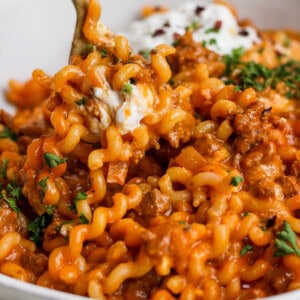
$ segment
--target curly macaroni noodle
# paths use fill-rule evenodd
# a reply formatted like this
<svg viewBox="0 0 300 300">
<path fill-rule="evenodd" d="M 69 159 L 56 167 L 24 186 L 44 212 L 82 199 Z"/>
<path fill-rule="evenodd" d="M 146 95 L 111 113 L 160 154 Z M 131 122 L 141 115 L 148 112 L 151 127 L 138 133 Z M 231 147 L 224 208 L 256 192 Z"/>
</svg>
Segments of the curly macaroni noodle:
<svg viewBox="0 0 300 300">
<path fill-rule="evenodd" d="M 224 58 L 193 40 L 190 27 L 183 36 L 177 36 L 174 45 L 161 44 L 143 54 L 133 52 L 126 37 L 114 34 L 100 21 L 101 7 L 97 0 L 90 0 L 82 31 L 89 45 L 82 55 L 73 55 L 68 64 L 52 77 L 39 69 L 34 71 L 30 80 L 23 84 L 11 80 L 7 97 L 18 109 L 14 117 L 1 110 L 0 139 L 0 272 L 14 278 L 46 287 L 97 299 L 151 299 L 155 300 L 246 299 L 260 298 L 300 288 L 300 250 L 299 245 L 300 223 L 300 129 L 298 95 L 293 89 L 292 77 L 263 87 L 264 76 L 273 70 L 281 70 L 281 75 L 300 71 L 297 53 L 300 49 L 299 35 L 288 31 L 260 32 L 261 42 L 242 54 Z M 247 63 L 261 75 L 249 86 L 237 76 L 246 70 Z M 145 7 L 143 15 L 166 11 L 165 7 Z M 278 54 L 278 44 L 288 51 Z M 216 1 L 221 5 L 232 8 L 222 1 Z M 195 13 L 205 10 L 198 7 Z"/>
</svg>

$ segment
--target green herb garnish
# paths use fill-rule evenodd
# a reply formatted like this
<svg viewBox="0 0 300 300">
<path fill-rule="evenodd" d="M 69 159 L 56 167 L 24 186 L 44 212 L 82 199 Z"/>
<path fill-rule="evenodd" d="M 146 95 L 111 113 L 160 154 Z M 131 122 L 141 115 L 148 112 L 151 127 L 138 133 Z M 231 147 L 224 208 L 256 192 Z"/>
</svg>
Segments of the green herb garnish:
<svg viewBox="0 0 300 300">
<path fill-rule="evenodd" d="M 253 250 L 253 246 L 249 244 L 247 244 L 241 249 L 240 254 L 240 256 L 243 256 L 247 254 L 247 253 L 252 251 Z"/>
<path fill-rule="evenodd" d="M 186 27 L 186 31 L 193 31 L 197 29 L 198 27 L 199 29 L 199 23 L 196 21 L 192 21 L 192 23 L 188 26 Z"/>
<path fill-rule="evenodd" d="M 232 55 L 226 55 L 222 58 L 225 65 L 225 70 L 223 75 L 225 76 L 227 84 L 235 84 L 242 90 L 252 87 L 258 91 L 262 91 L 269 87 L 276 89 L 278 83 L 283 82 L 286 88 L 284 96 L 288 98 L 300 99 L 300 62 L 292 60 L 282 64 L 277 67 L 270 69 L 262 65 L 251 61 L 242 63 L 241 58 L 244 52 L 242 48 L 233 50 Z"/>
<path fill-rule="evenodd" d="M 0 176 L 2 179 L 6 179 L 6 175 L 7 169 L 9 162 L 9 160 L 7 159 L 3 159 L 1 164 L 0 171 Z"/>
<path fill-rule="evenodd" d="M 283 42 L 283 46 L 286 48 L 290 47 L 291 45 L 291 41 L 287 36 L 286 38 Z"/>
<path fill-rule="evenodd" d="M 79 191 L 76 195 L 74 199 L 75 202 L 76 200 L 76 202 L 81 200 L 85 200 L 87 197 L 87 193 L 83 191 Z"/>
<path fill-rule="evenodd" d="M 150 60 L 150 54 L 151 50 L 144 50 L 139 53 L 147 60 Z"/>
<path fill-rule="evenodd" d="M 8 138 L 15 141 L 17 140 L 17 134 L 16 134 L 13 132 L 12 132 L 10 128 L 6 127 L 5 126 L 2 132 L 0 132 L 0 138 Z"/>
<path fill-rule="evenodd" d="M 239 184 L 243 181 L 243 177 L 241 176 L 235 176 L 233 177 L 232 177 L 230 181 L 230 185 L 235 186 L 235 187 L 239 186 Z"/>
<path fill-rule="evenodd" d="M 297 237 L 290 225 L 287 221 L 284 221 L 282 229 L 282 231 L 277 232 L 277 237 L 275 240 L 275 247 L 274 256 L 280 257 L 285 256 L 291 254 L 296 254 L 299 258 L 300 256 L 300 250 L 297 244 Z"/>
<path fill-rule="evenodd" d="M 17 201 L 19 201 L 22 194 L 21 191 L 21 187 L 17 186 L 16 184 L 10 183 L 5 187 L 7 188 L 2 190 L 0 195 L 0 199 L 4 200 L 9 206 L 11 209 L 18 213 L 21 211 L 17 204 Z"/>
<path fill-rule="evenodd" d="M 54 209 L 57 207 L 54 205 L 45 205 L 46 212 L 49 216 L 53 216 L 54 214 Z"/>
<path fill-rule="evenodd" d="M 240 47 L 241 48 L 237 48 L 232 51 L 231 55 L 224 55 L 223 58 L 223 62 L 225 63 L 225 67 L 224 76 L 229 76 L 238 66 L 241 62 L 241 57 L 243 56 L 244 52 L 244 48 Z"/>
<path fill-rule="evenodd" d="M 77 105 L 81 106 L 85 105 L 86 101 L 86 99 L 84 98 L 81 99 L 75 102 Z"/>
<path fill-rule="evenodd" d="M 89 224 L 89 221 L 86 216 L 82 213 L 81 213 L 79 217 L 79 224 Z"/>
<path fill-rule="evenodd" d="M 86 44 L 86 50 L 88 54 L 89 54 L 95 51 L 96 49 L 96 47 L 92 44 Z"/>
<path fill-rule="evenodd" d="M 47 182 L 49 178 L 50 177 L 45 177 L 45 178 L 39 181 L 38 184 L 41 188 L 40 197 L 41 195 L 41 199 L 42 201 L 44 197 L 47 190 L 48 189 Z"/>
<path fill-rule="evenodd" d="M 126 95 L 126 94 L 130 94 L 131 93 L 133 88 L 132 84 L 128 83 L 127 83 L 125 84 L 124 84 L 121 90 L 121 94 Z"/>
<path fill-rule="evenodd" d="M 77 213 L 77 202 L 83 200 L 87 199 L 88 196 L 86 192 L 82 191 L 79 191 L 76 195 L 72 204 L 70 205 L 69 206 L 69 210 L 74 211 L 72 212 Z"/>
<path fill-rule="evenodd" d="M 218 33 L 220 29 L 215 27 L 211 27 L 213 28 L 208 28 L 207 31 L 206 29 L 204 33 L 206 34 L 213 33 Z"/>
<path fill-rule="evenodd" d="M 211 39 L 208 41 L 209 45 L 216 45 L 217 44 L 217 40 L 213 38 L 214 39 Z"/>
<path fill-rule="evenodd" d="M 66 163 L 64 162 L 66 161 L 65 159 L 58 156 L 52 153 L 44 153 L 43 156 L 47 164 L 50 168 L 54 168 L 58 166 L 60 164 Z"/>
<path fill-rule="evenodd" d="M 44 215 L 38 217 L 31 222 L 28 227 L 28 229 L 31 233 L 29 239 L 35 242 L 35 243 L 39 243 L 41 241 L 41 237 L 45 228 L 51 223 L 52 219 L 53 216 L 51 216 L 46 213 L 42 214 Z"/>
<path fill-rule="evenodd" d="M 99 52 L 100 52 L 101 57 L 103 58 L 108 56 L 108 53 L 107 49 L 103 48 L 101 48 Z"/>
</svg>

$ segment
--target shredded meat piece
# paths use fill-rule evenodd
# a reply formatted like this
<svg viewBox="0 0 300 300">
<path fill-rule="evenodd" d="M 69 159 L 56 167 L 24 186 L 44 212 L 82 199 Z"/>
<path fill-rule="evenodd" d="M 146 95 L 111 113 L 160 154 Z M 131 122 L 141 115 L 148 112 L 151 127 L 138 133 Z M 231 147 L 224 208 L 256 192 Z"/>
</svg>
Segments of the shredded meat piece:
<svg viewBox="0 0 300 300">
<path fill-rule="evenodd" d="M 47 256 L 41 253 L 38 253 L 36 254 L 29 251 L 25 251 L 27 252 L 21 257 L 21 262 L 24 267 L 30 270 L 38 277 L 47 269 L 47 264 L 48 260 Z"/>
<path fill-rule="evenodd" d="M 152 191 L 148 193 L 144 196 L 141 204 L 142 214 L 150 219 L 153 217 L 170 213 L 171 206 L 170 197 L 161 193 L 158 189 L 153 189 Z"/>
<path fill-rule="evenodd" d="M 201 46 L 201 44 L 194 41 L 192 37 L 192 34 L 188 32 L 188 33 L 178 39 L 178 46 L 176 46 L 176 53 L 167 58 L 175 74 L 184 71 L 188 71 L 192 72 L 196 64 L 203 63 L 208 63 L 209 71 L 210 76 L 218 77 L 222 75 L 225 69 L 224 63 L 220 60 L 220 56 L 216 53 L 205 48 Z"/>
<path fill-rule="evenodd" d="M 2 202 L 0 208 L 0 237 L 9 232 L 17 231 L 18 233 L 18 226 L 19 228 L 18 221 L 18 216 L 16 212 L 9 208 L 7 204 Z"/>
<path fill-rule="evenodd" d="M 278 183 L 281 185 L 284 196 L 288 198 L 300 194 L 300 187 L 296 177 L 290 176 L 284 176 L 280 178 L 279 177 Z"/>
</svg>

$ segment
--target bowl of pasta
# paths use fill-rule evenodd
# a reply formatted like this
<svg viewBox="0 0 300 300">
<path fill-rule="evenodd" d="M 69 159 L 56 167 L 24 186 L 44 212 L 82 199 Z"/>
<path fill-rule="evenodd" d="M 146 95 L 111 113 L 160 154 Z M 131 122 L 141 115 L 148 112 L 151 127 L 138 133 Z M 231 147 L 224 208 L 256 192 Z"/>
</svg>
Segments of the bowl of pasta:
<svg viewBox="0 0 300 300">
<path fill-rule="evenodd" d="M 269 299 L 296 300 L 300 298 L 300 63 L 300 44 L 299 1 L 260 0 L 190 0 L 142 0 L 51 0 L 2 0 L 0 4 L 0 70 L 1 105 L 0 110 L 0 299 L 102 299 L 138 300 L 205 299 Z"/>
</svg>

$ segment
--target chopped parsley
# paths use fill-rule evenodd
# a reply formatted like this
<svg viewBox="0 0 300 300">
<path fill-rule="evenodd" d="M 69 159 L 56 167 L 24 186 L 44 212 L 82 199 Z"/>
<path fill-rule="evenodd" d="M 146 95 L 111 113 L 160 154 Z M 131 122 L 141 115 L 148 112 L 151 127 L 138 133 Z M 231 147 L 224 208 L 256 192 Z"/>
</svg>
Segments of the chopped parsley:
<svg viewBox="0 0 300 300">
<path fill-rule="evenodd" d="M 7 203 L 12 210 L 18 213 L 21 211 L 17 203 L 20 199 L 22 194 L 21 191 L 21 187 L 17 186 L 16 184 L 10 183 L 9 183 L 6 188 L 7 189 L 2 189 L 1 193 L 0 194 L 0 201 L 1 199 L 3 200 Z"/>
<path fill-rule="evenodd" d="M 101 57 L 104 58 L 108 56 L 108 52 L 107 49 L 103 48 L 101 48 L 99 52 L 100 52 Z"/>
<path fill-rule="evenodd" d="M 234 87 L 234 92 L 240 92 L 241 91 L 241 87 L 237 85 Z"/>
<path fill-rule="evenodd" d="M 147 60 L 150 60 L 150 54 L 151 50 L 144 50 L 139 53 Z"/>
<path fill-rule="evenodd" d="M 8 138 L 15 141 L 17 140 L 17 134 L 16 134 L 13 132 L 12 132 L 10 128 L 6 127 L 5 126 L 2 132 L 0 132 L 0 138 Z"/>
<path fill-rule="evenodd" d="M 216 45 L 217 44 L 217 40 L 214 38 L 213 38 L 208 41 L 209 45 Z"/>
<path fill-rule="evenodd" d="M 69 211 L 70 210 L 76 213 L 77 213 L 77 206 L 76 206 L 78 201 L 84 200 L 87 199 L 88 196 L 86 192 L 82 191 L 79 191 L 76 195 L 73 202 L 69 207 Z"/>
<path fill-rule="evenodd" d="M 229 76 L 241 63 L 241 57 L 243 56 L 244 52 L 244 48 L 240 47 L 240 48 L 233 49 L 231 55 L 224 55 L 223 58 L 223 62 L 225 63 L 225 67 L 224 76 Z"/>
<path fill-rule="evenodd" d="M 176 39 L 172 44 L 173 47 L 176 47 L 180 45 L 180 40 L 178 39 Z"/>
<path fill-rule="evenodd" d="M 133 88 L 132 84 L 128 83 L 127 83 L 125 84 L 124 84 L 121 90 L 121 94 L 126 95 L 126 94 L 130 94 L 131 93 Z"/>
<path fill-rule="evenodd" d="M 2 179 L 6 179 L 7 168 L 9 163 L 9 160 L 7 159 L 3 159 L 1 164 L 0 171 L 0 176 Z"/>
<path fill-rule="evenodd" d="M 214 33 L 218 33 L 219 32 L 219 28 L 213 27 L 211 28 L 207 28 L 209 29 L 205 30 L 205 34 Z"/>
<path fill-rule="evenodd" d="M 66 163 L 64 162 L 66 161 L 65 159 L 58 156 L 52 153 L 44 153 L 43 156 L 47 164 L 50 168 L 54 168 L 58 166 L 60 164 Z"/>
<path fill-rule="evenodd" d="M 82 98 L 74 103 L 76 103 L 76 104 L 80 106 L 84 106 L 86 102 L 86 98 Z"/>
<path fill-rule="evenodd" d="M 199 29 L 199 23 L 197 21 L 193 21 L 190 25 L 186 27 L 186 31 L 193 31 L 197 29 L 198 27 Z"/>
<path fill-rule="evenodd" d="M 289 98 L 300 99 L 300 62 L 293 60 L 288 61 L 276 67 L 271 69 L 252 61 L 242 62 L 241 58 L 244 52 L 244 48 L 237 48 L 239 49 L 234 49 L 231 55 L 226 55 L 222 58 L 225 65 L 225 70 L 223 75 L 225 76 L 225 83 L 230 84 L 235 84 L 239 89 L 244 90 L 251 87 L 258 91 L 262 91 L 269 87 L 276 89 L 278 83 L 285 83 L 285 97 Z"/>
<path fill-rule="evenodd" d="M 51 223 L 53 216 L 54 215 L 48 215 L 47 212 L 42 215 L 38 217 L 31 222 L 28 227 L 28 229 L 31 233 L 29 239 L 35 242 L 36 243 L 40 243 L 41 241 L 41 237 L 45 228 Z"/>
<path fill-rule="evenodd" d="M 283 46 L 286 48 L 290 47 L 291 45 L 291 41 L 287 36 L 283 42 Z"/>
<path fill-rule="evenodd" d="M 74 201 L 86 200 L 85 199 L 87 198 L 87 193 L 83 191 L 79 191 L 76 195 Z"/>
<path fill-rule="evenodd" d="M 40 243 L 41 241 L 41 237 L 45 228 L 51 223 L 54 215 L 54 210 L 56 206 L 54 205 L 46 205 L 45 208 L 46 212 L 43 215 L 39 216 L 35 219 L 29 224 L 28 229 L 31 233 L 29 239 L 35 242 L 36 243 Z"/>
<path fill-rule="evenodd" d="M 244 212 L 243 212 L 242 216 L 243 214 L 243 217 L 249 216 L 251 214 L 247 211 L 246 211 Z"/>
<path fill-rule="evenodd" d="M 54 209 L 57 207 L 54 205 L 47 205 L 45 206 L 46 212 L 47 214 L 51 216 L 55 215 L 54 214 Z"/>
<path fill-rule="evenodd" d="M 253 250 L 253 246 L 249 244 L 247 244 L 241 249 L 240 254 L 240 256 L 243 256 L 247 254 L 247 253 L 252 251 Z"/>
<path fill-rule="evenodd" d="M 239 186 L 239 184 L 243 181 L 243 177 L 241 176 L 235 176 L 233 177 L 232 177 L 230 181 L 230 185 L 235 186 L 235 187 Z"/>
<path fill-rule="evenodd" d="M 38 184 L 40 186 L 41 190 L 40 194 L 41 198 L 42 201 L 44 197 L 46 192 L 48 189 L 47 182 L 49 178 L 50 177 L 45 177 L 45 178 L 39 181 Z"/>
<path fill-rule="evenodd" d="M 92 44 L 86 44 L 86 52 L 89 54 L 95 51 L 96 49 L 96 47 Z"/>
<path fill-rule="evenodd" d="M 283 226 L 281 231 L 277 232 L 277 237 L 275 240 L 275 247 L 274 256 L 280 257 L 285 256 L 290 254 L 294 254 L 300 257 L 300 250 L 297 244 L 297 239 L 296 235 L 287 221 L 284 221 Z"/>
<path fill-rule="evenodd" d="M 81 212 L 80 216 L 79 217 L 79 224 L 89 224 L 89 221 L 85 215 Z"/>
</svg>

